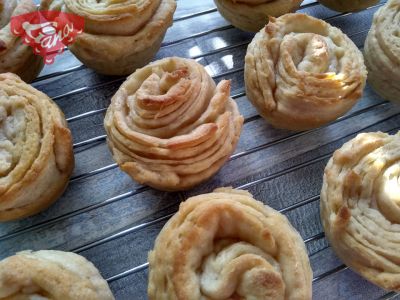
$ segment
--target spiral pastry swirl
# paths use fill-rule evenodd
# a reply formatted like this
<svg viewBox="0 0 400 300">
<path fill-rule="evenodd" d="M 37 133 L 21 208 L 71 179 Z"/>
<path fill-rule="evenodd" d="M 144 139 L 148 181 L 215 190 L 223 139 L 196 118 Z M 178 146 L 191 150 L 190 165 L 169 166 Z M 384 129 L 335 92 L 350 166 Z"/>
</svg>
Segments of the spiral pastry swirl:
<svg viewBox="0 0 400 300">
<path fill-rule="evenodd" d="M 236 191 L 230 188 L 220 188 L 211 193 L 193 197 L 181 204 L 178 212 L 165 225 L 156 240 L 154 248 L 149 254 L 150 267 L 148 293 L 150 300 L 184 299 L 189 300 L 207 299 L 211 300 L 244 299 L 264 300 L 295 299 L 311 299 L 311 285 L 312 273 L 304 244 L 300 236 L 290 224 L 286 217 L 269 207 L 253 199 L 252 195 L 245 191 Z"/>
<path fill-rule="evenodd" d="M 369 7 L 378 3 L 380 1 L 378 0 L 327 0 L 319 0 L 320 3 L 329 8 L 336 11 L 343 12 L 352 12 L 357 11 L 368 8 Z"/>
<path fill-rule="evenodd" d="M 115 300 L 107 284 L 93 264 L 88 261 L 82 256 L 69 252 L 46 250 L 33 252 L 31 251 L 24 251 L 0 261 L 0 300 L 38 299 L 43 300 L 75 300 L 79 299 L 86 300 Z"/>
<path fill-rule="evenodd" d="M 127 75 L 150 62 L 160 47 L 161 43 L 168 28 L 172 24 L 172 20 L 176 7 L 176 0 L 100 0 L 96 1 L 88 0 L 42 0 L 41 9 L 46 10 L 60 10 L 82 16 L 85 20 L 85 28 L 83 33 L 77 36 L 76 42 L 69 47 L 76 57 L 89 67 L 100 73 L 111 75 Z"/>
<path fill-rule="evenodd" d="M 382 97 L 388 100 L 400 103 L 400 30 L 399 26 L 400 10 L 400 0 L 389 0 L 386 4 L 375 13 L 372 25 L 366 40 L 364 50 L 365 58 L 368 71 L 368 82 Z"/>
<path fill-rule="evenodd" d="M 338 29 L 321 20 L 302 14 L 288 14 L 276 19 L 271 18 L 269 23 L 254 38 L 248 48 L 245 60 L 245 79 L 247 96 L 263 117 L 276 127 L 294 130 L 304 130 L 314 128 L 336 119 L 350 109 L 361 96 L 365 85 L 366 73 L 362 54 L 350 39 Z"/>
<path fill-rule="evenodd" d="M 390 290 L 400 291 L 400 138 L 400 133 L 393 135 L 377 132 L 375 133 L 362 133 L 352 140 L 344 144 L 342 148 L 336 151 L 326 167 L 321 195 L 321 216 L 327 237 L 339 257 L 349 266 L 370 281 L 385 289 Z"/>
<path fill-rule="evenodd" d="M 0 221 L 5 221 L 25 217 L 36 213 L 44 209 L 57 199 L 64 190 L 66 186 L 74 165 L 74 161 L 72 149 L 72 137 L 62 113 L 50 98 L 25 83 L 17 76 L 10 73 L 0 74 Z"/>
<path fill-rule="evenodd" d="M 22 39 L 12 34 L 10 27 L 10 21 L 12 16 L 30 13 L 35 11 L 36 7 L 32 0 L 0 0 L 0 73 L 11 72 L 19 75 L 24 81 L 29 82 L 35 79 L 40 72 L 43 66 L 43 62 L 41 57 L 34 54 L 32 48 L 22 43 Z"/>
<path fill-rule="evenodd" d="M 271 16 L 278 17 L 287 13 L 296 11 L 304 0 L 213 0 L 222 16 L 234 26 L 245 31 L 256 32 L 263 28 L 268 21 L 268 17 Z"/>
<path fill-rule="evenodd" d="M 206 180 L 219 170 L 234 150 L 239 138 L 243 121 L 236 104 L 230 97 L 230 82 L 225 80 L 216 85 L 203 67 L 193 60 L 178 58 L 167 58 L 155 62 L 135 72 L 122 85 L 113 98 L 106 115 L 105 122 L 109 145 L 115 159 L 122 169 L 138 182 L 163 190 L 171 191 L 188 189 Z"/>
</svg>

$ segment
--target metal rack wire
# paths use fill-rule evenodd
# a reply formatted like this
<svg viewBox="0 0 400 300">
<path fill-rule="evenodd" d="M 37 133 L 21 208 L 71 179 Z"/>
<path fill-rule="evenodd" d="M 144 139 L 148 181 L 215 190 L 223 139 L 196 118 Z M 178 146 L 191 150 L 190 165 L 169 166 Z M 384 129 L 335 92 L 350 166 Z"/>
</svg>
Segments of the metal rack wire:
<svg viewBox="0 0 400 300">
<path fill-rule="evenodd" d="M 84 206 L 78 209 L 41 222 L 32 224 L 0 236 L 0 246 L 2 241 L 22 235 L 39 229 L 48 227 L 61 221 L 122 200 L 149 190 L 151 188 L 140 186 L 128 192 L 114 196 L 98 202 Z M 141 230 L 152 225 L 166 221 L 174 214 L 169 213 L 153 220 L 129 227 L 101 238 L 68 250 L 79 253 L 124 236 Z M 250 187 L 273 179 L 321 161 L 331 158 L 332 152 L 325 154 L 269 175 L 265 177 L 236 186 L 237 189 L 246 189 Z M 269 147 L 293 140 L 302 136 L 306 136 L 318 129 L 290 134 L 284 137 L 232 155 L 230 160 L 234 160 Z M 55 101 L 78 94 L 109 86 L 113 84 L 122 83 L 125 78 L 114 78 L 97 84 L 81 87 L 52 97 Z M 194 38 L 204 37 L 212 33 L 216 33 L 234 28 L 231 24 L 210 29 L 193 35 L 175 39 L 162 44 L 162 48 L 181 43 Z M 34 85 L 41 84 L 52 79 L 85 69 L 84 65 L 78 65 L 67 69 L 44 75 L 35 80 Z M 378 108 L 383 108 L 391 104 L 381 101 L 344 116 L 327 126 L 352 118 Z M 193 59 L 199 59 L 240 47 L 245 47 L 251 39 L 232 45 L 228 45 L 208 52 L 189 56 Z M 101 173 L 117 168 L 117 164 L 113 163 L 103 167 L 73 176 L 71 182 L 88 178 Z M 143 263 L 107 278 L 110 283 L 145 269 L 149 266 L 144 260 Z M 105 142 L 106 135 L 99 135 L 92 138 L 74 143 L 75 152 L 84 147 L 89 147 Z M 107 108 L 103 107 L 66 118 L 69 124 L 96 115 L 104 114 Z M 319 195 L 315 195 L 278 210 L 282 213 L 287 213 L 295 209 L 319 200 Z M 183 15 L 175 18 L 174 23 L 217 12 L 217 8 L 213 7 L 208 9 Z M 348 268 L 343 264 L 314 277 L 313 284 Z M 242 67 L 213 75 L 214 79 L 225 77 L 243 71 Z M 303 239 L 305 244 L 325 238 L 324 232 Z M 337 13 L 324 20 L 331 21 L 341 17 L 350 16 L 352 13 Z M 300 8 L 304 10 L 320 5 L 314 1 L 308 1 Z M 399 295 L 392 292 L 386 294 L 379 299 L 393 299 Z M 245 96 L 244 88 L 231 97 L 237 99 Z M 395 114 L 367 127 L 370 127 L 386 121 L 399 115 Z M 246 118 L 245 123 L 259 119 L 259 115 Z M 326 246 L 311 255 L 311 257 L 330 247 Z M 369 28 L 351 35 L 356 35 L 367 32 Z M 363 128 L 341 138 L 351 136 L 365 128 Z M 384 3 L 380 3 L 369 9 L 376 9 Z M 394 127 L 389 132 L 398 131 L 400 127 Z M 184 195 L 180 192 L 179 197 L 184 201 Z M 330 140 L 334 142 L 338 140 Z"/>
</svg>

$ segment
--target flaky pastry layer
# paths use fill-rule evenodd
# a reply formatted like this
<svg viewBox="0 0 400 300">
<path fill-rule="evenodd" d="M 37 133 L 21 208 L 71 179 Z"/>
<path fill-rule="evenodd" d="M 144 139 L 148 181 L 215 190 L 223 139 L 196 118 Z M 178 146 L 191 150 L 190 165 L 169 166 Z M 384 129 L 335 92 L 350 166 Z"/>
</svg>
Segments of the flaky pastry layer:
<svg viewBox="0 0 400 300">
<path fill-rule="evenodd" d="M 165 225 L 156 240 L 154 248 L 149 254 L 149 279 L 148 294 L 150 300 L 198 300 L 202 299 L 215 300 L 241 299 L 246 300 L 295 300 L 304 300 L 311 299 L 311 284 L 312 274 L 305 246 L 300 236 L 290 224 L 286 217 L 269 207 L 253 199 L 252 195 L 245 191 L 236 191 L 230 188 L 220 188 L 211 193 L 193 197 L 181 204 L 179 210 Z"/>
<path fill-rule="evenodd" d="M 243 121 L 236 104 L 230 97 L 230 81 L 222 80 L 217 87 L 202 65 L 193 60 L 174 57 L 160 60 L 138 70 L 125 81 L 112 99 L 105 120 L 108 142 L 114 158 L 122 169 L 138 182 L 163 190 L 171 191 L 188 189 L 208 179 L 219 170 L 234 150 L 239 138 Z"/>
<path fill-rule="evenodd" d="M 46 208 L 57 199 L 64 190 L 67 184 L 74 165 L 74 160 L 72 148 L 72 138 L 63 114 L 53 101 L 47 96 L 24 82 L 16 75 L 10 73 L 0 74 L 0 221 L 5 221 L 25 217 L 36 213 Z"/>
<path fill-rule="evenodd" d="M 213 0 L 222 16 L 236 27 L 245 31 L 257 32 L 266 25 L 269 16 L 278 17 L 287 13 L 296 11 L 300 6 L 303 0 Z"/>
<path fill-rule="evenodd" d="M 362 95 L 366 80 L 367 74 L 362 54 L 356 46 L 343 32 L 323 21 L 304 14 L 287 14 L 278 18 L 271 18 L 269 23 L 254 38 L 248 47 L 245 59 L 245 80 L 247 96 L 264 118 L 276 127 L 294 130 L 303 130 L 315 128 L 334 120 L 349 110 Z"/>
<path fill-rule="evenodd" d="M 129 75 L 139 68 L 150 62 L 159 49 L 167 29 L 171 26 L 176 6 L 175 0 L 127 0 L 115 1 L 101 0 L 97 1 L 55 0 L 42 0 L 41 8 L 45 10 L 61 10 L 65 12 L 77 14 L 85 19 L 85 28 L 83 33 L 77 36 L 76 41 L 69 47 L 75 56 L 87 66 L 102 74 L 113 75 Z"/>
<path fill-rule="evenodd" d="M 43 67 L 43 61 L 41 57 L 34 54 L 33 49 L 22 43 L 21 39 L 11 33 L 10 24 L 11 17 L 14 16 L 30 13 L 36 11 L 36 6 L 32 0 L 0 0 L 0 73 L 10 72 L 19 75 L 24 81 L 29 82 L 33 81 L 40 72 Z"/>
<path fill-rule="evenodd" d="M 372 25 L 367 37 L 365 44 L 364 51 L 366 63 L 368 70 L 368 82 L 382 97 L 388 100 L 400 103 L 400 30 L 399 26 L 400 12 L 400 0 L 389 0 L 386 4 L 375 13 Z"/>
<path fill-rule="evenodd" d="M 334 154 L 326 166 L 321 194 L 321 216 L 326 235 L 336 253 L 347 265 L 370 281 L 388 290 L 400 291 L 400 145 L 400 133 L 390 135 L 380 132 L 373 133 L 363 133 L 346 143 L 338 150 Z"/>
<path fill-rule="evenodd" d="M 24 251 L 0 261 L 0 299 L 14 300 L 30 299 L 53 300 L 115 300 L 106 281 L 102 278 L 99 272 L 92 263 L 88 261 L 83 257 L 74 253 L 50 250 L 35 251 Z"/>
</svg>

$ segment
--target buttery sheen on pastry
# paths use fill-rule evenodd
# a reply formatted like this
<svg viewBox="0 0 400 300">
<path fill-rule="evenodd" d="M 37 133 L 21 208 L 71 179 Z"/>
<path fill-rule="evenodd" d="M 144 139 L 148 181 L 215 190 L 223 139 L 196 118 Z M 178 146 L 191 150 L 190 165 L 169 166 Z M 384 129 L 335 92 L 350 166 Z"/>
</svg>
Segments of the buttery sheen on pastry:
<svg viewBox="0 0 400 300">
<path fill-rule="evenodd" d="M 150 62 L 158 50 L 169 26 L 171 26 L 176 6 L 175 0 L 127 0 L 111 1 L 107 0 L 91 1 L 61 0 L 42 0 L 42 9 L 47 10 L 57 9 L 84 17 L 85 21 L 85 28 L 83 33 L 77 36 L 76 42 L 69 46 L 74 55 L 87 66 L 102 74 L 115 75 L 127 75 Z"/>
<path fill-rule="evenodd" d="M 372 25 L 365 43 L 364 52 L 368 73 L 368 83 L 385 99 L 400 103 L 400 27 L 399 23 L 400 13 L 400 0 L 389 0 L 386 4 L 375 13 Z"/>
<path fill-rule="evenodd" d="M 351 12 L 360 10 L 365 9 L 373 5 L 377 4 L 380 0 L 319 0 L 320 3 L 329 8 L 336 11 L 343 12 Z"/>
<path fill-rule="evenodd" d="M 300 236 L 283 215 L 253 198 L 247 191 L 239 191 L 228 188 L 220 188 L 211 193 L 193 197 L 181 204 L 178 212 L 166 224 L 156 239 L 154 248 L 149 254 L 149 277 L 148 294 L 150 300 L 196 300 L 205 299 L 226 300 L 230 299 L 277 300 L 310 300 L 312 292 L 311 286 L 312 274 L 305 246 Z"/>
<path fill-rule="evenodd" d="M 138 70 L 125 81 L 112 99 L 105 118 L 105 124 L 110 148 L 116 161 L 122 169 L 138 182 L 161 190 L 172 191 L 188 189 L 206 180 L 216 173 L 233 152 L 239 139 L 243 121 L 236 104 L 230 97 L 230 81 L 223 80 L 217 86 L 202 65 L 193 60 L 174 57 L 162 59 Z"/>
<path fill-rule="evenodd" d="M 34 54 L 33 49 L 22 43 L 21 39 L 11 33 L 10 24 L 10 20 L 12 16 L 30 13 L 36 11 L 36 6 L 32 0 L 0 0 L 0 73 L 11 72 L 19 75 L 24 81 L 29 82 L 35 79 L 40 72 L 43 66 L 43 61 L 41 57 Z"/>
<path fill-rule="evenodd" d="M 24 251 L 0 261 L 0 300 L 22 300 L 26 299 L 37 300 L 113 300 L 114 298 L 106 282 L 92 263 L 88 261 L 82 256 L 69 252 L 49 250 L 35 251 Z"/>
<path fill-rule="evenodd" d="M 263 28 L 268 21 L 268 16 L 278 17 L 287 13 L 296 11 L 304 0 L 214 0 L 218 10 L 224 18 L 236 27 L 245 31 L 249 31 L 256 32 Z"/>
<path fill-rule="evenodd" d="M 326 166 L 323 185 L 321 193 L 321 216 L 327 238 L 338 256 L 350 267 L 370 281 L 383 288 L 389 290 L 400 291 L 400 152 L 400 133 L 390 135 L 380 132 L 374 133 L 362 133 L 352 140 L 344 144 L 342 148 L 336 151 Z"/>
<path fill-rule="evenodd" d="M 72 138 L 63 114 L 50 98 L 24 82 L 16 75 L 10 73 L 0 74 L 0 221 L 7 221 L 32 215 L 46 208 L 58 198 L 65 188 L 74 165 L 74 160 L 72 148 Z"/>
<path fill-rule="evenodd" d="M 261 115 L 275 127 L 296 130 L 304 130 L 318 127 L 334 120 L 348 111 L 362 95 L 367 75 L 362 54 L 353 42 L 343 33 L 338 29 L 321 20 L 302 14 L 288 14 L 278 18 L 271 18 L 269 23 L 254 38 L 248 47 L 245 59 L 245 80 L 247 96 Z"/>
</svg>

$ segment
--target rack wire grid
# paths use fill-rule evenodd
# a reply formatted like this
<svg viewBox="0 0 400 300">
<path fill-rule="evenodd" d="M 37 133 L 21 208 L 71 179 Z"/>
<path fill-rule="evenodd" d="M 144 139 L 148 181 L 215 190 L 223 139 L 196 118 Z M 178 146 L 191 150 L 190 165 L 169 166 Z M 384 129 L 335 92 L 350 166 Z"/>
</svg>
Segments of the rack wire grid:
<svg viewBox="0 0 400 300">
<path fill-rule="evenodd" d="M 371 284 L 347 268 L 335 255 L 325 239 L 319 216 L 319 195 L 324 167 L 334 151 L 358 133 L 378 130 L 393 133 L 400 129 L 400 108 L 383 100 L 367 86 L 362 100 L 346 115 L 323 127 L 303 132 L 294 132 L 275 129 L 262 119 L 248 101 L 244 91 L 243 70 L 246 48 L 254 35 L 236 29 L 220 16 L 212 0 L 178 0 L 173 26 L 169 29 L 161 48 L 155 59 L 171 56 L 180 56 L 194 59 L 205 66 L 208 72 L 217 82 L 222 79 L 232 79 L 232 95 L 245 118 L 242 134 L 236 151 L 217 175 L 211 180 L 188 192 L 170 193 L 160 192 L 134 182 L 116 166 L 106 145 L 103 124 L 104 115 L 111 98 L 125 78 L 100 75 L 82 65 L 68 50 L 56 59 L 56 63 L 45 68 L 33 86 L 51 96 L 65 113 L 74 138 L 74 147 L 76 167 L 68 188 L 64 194 L 52 207 L 38 215 L 19 221 L 0 224 L 0 260 L 24 249 L 55 249 L 79 253 L 94 263 L 108 281 L 116 299 L 146 299 L 148 269 L 147 252 L 152 249 L 155 238 L 167 220 L 177 211 L 179 203 L 190 196 L 213 191 L 215 187 L 226 186 L 249 190 L 255 197 L 286 215 L 305 240 L 314 274 L 313 283 L 313 299 L 400 299 L 398 294 L 385 291 Z M 361 48 L 371 24 L 374 12 L 387 1 L 383 1 L 369 9 L 354 13 L 338 13 L 323 7 L 314 0 L 305 1 L 299 11 L 322 19 L 341 29 Z"/>
</svg>

